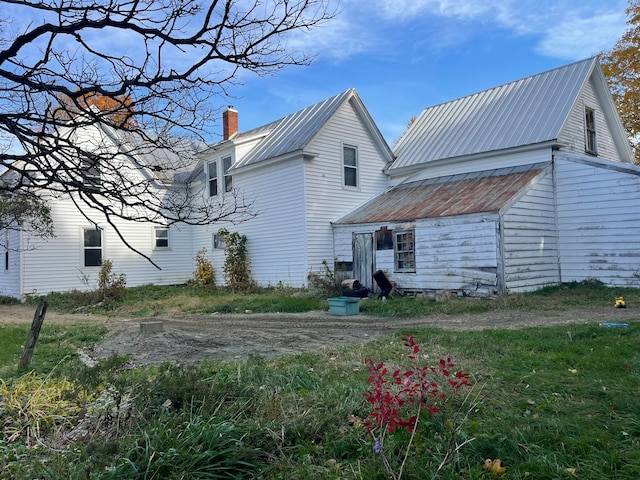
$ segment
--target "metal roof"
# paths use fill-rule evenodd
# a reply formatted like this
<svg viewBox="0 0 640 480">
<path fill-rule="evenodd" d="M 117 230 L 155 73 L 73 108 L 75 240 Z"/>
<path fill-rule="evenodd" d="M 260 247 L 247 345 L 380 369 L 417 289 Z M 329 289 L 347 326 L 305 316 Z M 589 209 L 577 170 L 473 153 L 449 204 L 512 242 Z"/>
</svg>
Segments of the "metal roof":
<svg viewBox="0 0 640 480">
<path fill-rule="evenodd" d="M 396 159 L 388 170 L 415 165 L 437 160 L 500 150 L 557 140 L 575 102 L 597 63 L 595 57 L 509 83 L 442 104 L 426 108 L 399 141 L 394 150 Z"/>
<path fill-rule="evenodd" d="M 265 138 L 247 155 L 232 166 L 233 170 L 258 163 L 265 160 L 282 156 L 294 152 L 303 150 L 344 101 L 348 100 L 353 96 L 357 95 L 356 91 L 352 88 L 332 97 L 268 124 L 240 134 L 233 140 L 264 134 Z"/>
<path fill-rule="evenodd" d="M 380 195 L 338 220 L 335 224 L 350 224 L 411 221 L 419 219 L 443 217 L 456 215 L 491 212 L 497 212 L 505 205 L 550 164 L 546 162 L 537 164 L 440 177 L 431 179 L 401 184 Z"/>
</svg>

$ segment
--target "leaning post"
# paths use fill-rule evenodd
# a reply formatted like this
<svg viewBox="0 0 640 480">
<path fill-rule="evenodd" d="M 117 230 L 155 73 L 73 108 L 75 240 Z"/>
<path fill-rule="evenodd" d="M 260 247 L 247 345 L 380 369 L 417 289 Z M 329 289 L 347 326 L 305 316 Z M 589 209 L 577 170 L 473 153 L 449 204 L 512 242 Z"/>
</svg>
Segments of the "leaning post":
<svg viewBox="0 0 640 480">
<path fill-rule="evenodd" d="M 25 367 L 29 365 L 34 351 L 45 316 L 48 306 L 48 301 L 41 299 L 36 310 L 20 361 L 19 363 L 19 367 Z"/>
</svg>

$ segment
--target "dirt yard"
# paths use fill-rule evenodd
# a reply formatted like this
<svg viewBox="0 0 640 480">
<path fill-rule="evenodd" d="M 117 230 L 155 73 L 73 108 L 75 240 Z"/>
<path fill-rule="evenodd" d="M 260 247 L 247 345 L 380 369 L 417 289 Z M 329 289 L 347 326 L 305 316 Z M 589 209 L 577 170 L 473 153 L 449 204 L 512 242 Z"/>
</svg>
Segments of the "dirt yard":
<svg viewBox="0 0 640 480">
<path fill-rule="evenodd" d="M 229 360 L 246 358 L 251 355 L 272 357 L 329 347 L 333 345 L 361 343 L 376 337 L 411 327 L 433 327 L 456 330 L 469 330 L 580 323 L 621 322 L 626 323 L 640 321 L 640 307 L 622 309 L 610 308 L 529 312 L 501 311 L 470 315 L 449 316 L 443 315 L 412 319 L 375 318 L 362 315 L 346 316 L 334 316 L 327 312 L 317 311 L 300 314 L 222 314 L 158 317 L 146 319 L 118 319 L 89 315 L 64 315 L 48 312 L 45 318 L 45 328 L 47 323 L 98 323 L 107 325 L 111 332 L 104 341 L 85 352 L 92 358 L 105 358 L 115 353 L 130 356 L 132 363 L 142 365 L 173 361 L 180 363 L 192 363 L 206 358 Z M 0 323 L 32 321 L 35 308 L 22 306 L 0 306 Z"/>
</svg>

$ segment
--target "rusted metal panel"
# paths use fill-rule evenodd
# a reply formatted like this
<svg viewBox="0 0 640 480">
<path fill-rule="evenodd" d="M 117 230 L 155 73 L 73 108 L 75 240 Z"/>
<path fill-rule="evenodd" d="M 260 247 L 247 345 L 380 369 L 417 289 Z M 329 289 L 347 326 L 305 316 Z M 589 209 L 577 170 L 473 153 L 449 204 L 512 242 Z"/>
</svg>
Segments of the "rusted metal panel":
<svg viewBox="0 0 640 480">
<path fill-rule="evenodd" d="M 339 220 L 336 224 L 349 224 L 410 221 L 420 219 L 498 211 L 544 170 L 545 164 L 539 164 L 527 169 L 503 169 L 444 177 L 402 184 L 380 195 Z"/>
</svg>

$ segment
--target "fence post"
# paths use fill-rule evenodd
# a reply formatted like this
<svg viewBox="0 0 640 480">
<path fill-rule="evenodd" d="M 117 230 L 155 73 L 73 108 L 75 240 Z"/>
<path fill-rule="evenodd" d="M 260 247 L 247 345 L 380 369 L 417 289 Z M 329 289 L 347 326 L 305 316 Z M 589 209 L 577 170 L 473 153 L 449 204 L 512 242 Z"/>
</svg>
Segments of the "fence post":
<svg viewBox="0 0 640 480">
<path fill-rule="evenodd" d="M 35 313 L 22 355 L 19 363 L 19 367 L 25 367 L 29 365 L 32 357 L 45 316 L 48 306 L 48 302 L 42 298 L 39 303 Z"/>
</svg>

